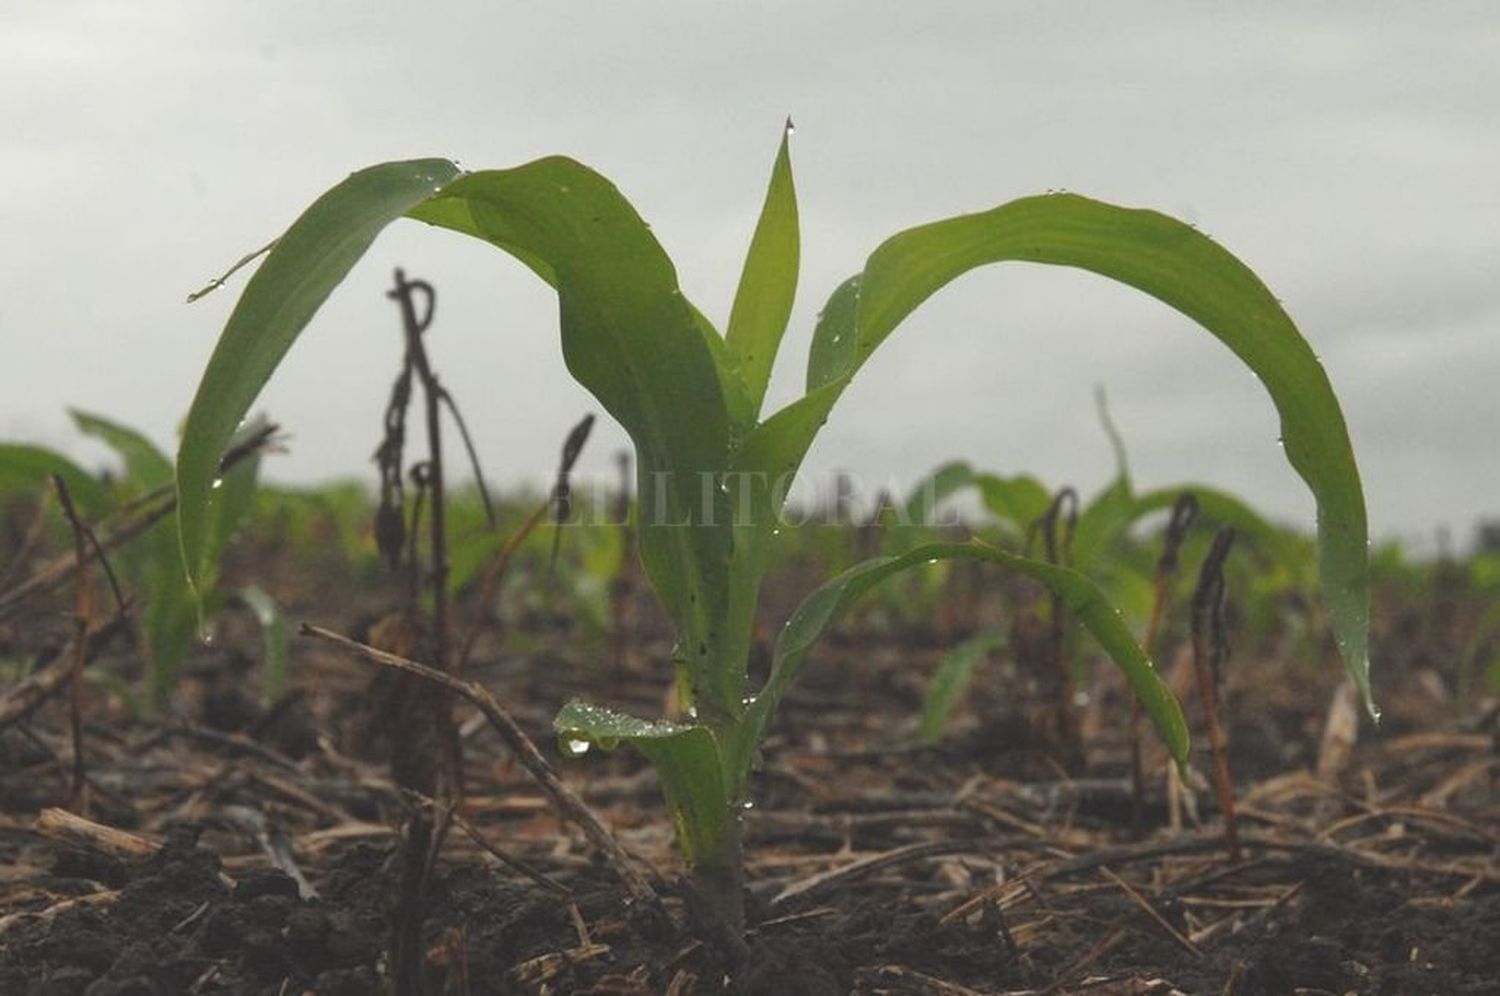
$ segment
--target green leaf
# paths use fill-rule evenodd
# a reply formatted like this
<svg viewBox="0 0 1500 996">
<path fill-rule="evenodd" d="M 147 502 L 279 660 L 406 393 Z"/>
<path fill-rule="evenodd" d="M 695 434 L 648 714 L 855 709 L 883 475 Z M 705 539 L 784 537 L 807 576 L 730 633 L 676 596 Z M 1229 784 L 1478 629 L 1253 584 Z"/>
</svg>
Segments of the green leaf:
<svg viewBox="0 0 1500 996">
<path fill-rule="evenodd" d="M 603 176 L 572 160 L 554 156 L 512 169 L 468 174 L 410 212 L 411 216 L 479 238 L 515 255 L 555 287 L 559 295 L 563 352 L 569 370 L 627 430 L 636 446 L 641 556 L 652 582 L 673 617 L 689 659 L 695 694 L 724 706 L 739 697 L 733 677 L 714 667 L 724 635 L 716 630 L 728 597 L 727 569 L 731 528 L 728 496 L 719 486 L 732 443 L 721 372 L 696 310 L 680 292 L 672 262 L 628 201 Z"/>
<path fill-rule="evenodd" d="M 931 526 L 935 510 L 939 504 L 973 482 L 975 478 L 975 471 L 966 461 L 954 461 L 940 466 L 911 489 L 898 521 L 906 524 L 920 527 Z"/>
<path fill-rule="evenodd" d="M 990 562 L 1043 583 L 1063 600 L 1070 613 L 1082 623 L 1125 674 L 1129 684 L 1176 760 L 1186 761 L 1188 730 L 1180 707 L 1116 609 L 1093 581 L 1078 572 L 976 543 L 936 543 L 922 546 L 900 556 L 879 558 L 857 565 L 814 590 L 797 608 L 776 642 L 769 680 L 750 706 L 738 738 L 726 747 L 730 772 L 742 779 L 754 749 L 781 700 L 797 676 L 813 643 L 862 595 L 886 579 L 909 568 L 946 559 L 966 558 Z M 743 786 L 734 782 L 731 795 L 737 797 Z"/>
<path fill-rule="evenodd" d="M 144 492 L 171 482 L 173 474 L 171 462 L 144 434 L 101 416 L 70 408 L 69 413 L 78 429 L 85 434 L 101 440 L 118 454 L 124 462 L 127 478 L 134 485 L 133 490 Z"/>
<path fill-rule="evenodd" d="M 918 482 L 909 492 L 905 503 L 896 509 L 895 520 L 885 531 L 883 550 L 889 554 L 898 554 L 924 541 L 936 538 L 934 515 L 940 503 L 974 482 L 974 469 L 965 461 L 954 461 L 940 466 Z"/>
<path fill-rule="evenodd" d="M 170 519 L 153 527 L 149 533 L 118 555 L 131 574 L 143 581 L 148 596 L 141 617 L 147 666 L 147 707 L 165 705 L 196 630 L 197 606 L 183 570 L 176 523 Z M 79 430 L 106 443 L 122 458 L 130 492 L 144 493 L 173 481 L 172 463 L 144 434 L 107 418 L 77 410 L 69 412 Z"/>
<path fill-rule="evenodd" d="M 1019 475 L 1007 478 L 988 473 L 979 473 L 975 479 L 983 503 L 989 512 L 1004 523 L 1012 525 L 1017 535 L 1023 536 L 1033 523 L 1045 514 L 1052 500 L 1051 494 L 1041 482 L 1029 475 Z"/>
<path fill-rule="evenodd" d="M 1071 549 L 1071 566 L 1084 573 L 1093 573 L 1128 530 L 1135 518 L 1136 504 L 1128 476 L 1122 474 L 1091 500 L 1079 515 Z"/>
<path fill-rule="evenodd" d="M 961 216 L 908 230 L 889 239 L 872 254 L 861 273 L 836 290 L 815 332 L 808 372 L 809 387 L 845 385 L 878 346 L 920 304 L 958 276 L 979 266 L 1011 259 L 1085 269 L 1139 289 L 1195 320 L 1232 350 L 1262 380 L 1279 413 L 1286 457 L 1317 499 L 1322 588 L 1345 663 L 1373 714 L 1367 652 L 1369 601 L 1366 512 L 1360 480 L 1342 412 L 1320 362 L 1273 295 L 1246 265 L 1192 227 L 1154 211 L 1125 209 L 1074 195 L 1047 195 L 1017 200 L 983 213 Z"/>
<path fill-rule="evenodd" d="M 320 198 L 275 244 L 242 295 L 200 385 L 177 464 L 184 555 L 195 580 L 202 574 L 212 473 L 230 432 L 314 312 L 384 226 L 402 214 L 483 239 L 511 254 L 558 290 L 563 350 L 569 369 L 625 427 L 637 447 L 642 559 L 690 650 L 696 684 L 706 686 L 723 634 L 716 630 L 726 599 L 730 527 L 727 498 L 718 487 L 732 445 L 729 412 L 749 407 L 715 356 L 716 335 L 678 289 L 675 269 L 645 224 L 609 181 L 574 161 L 555 156 L 512 169 L 464 175 L 444 159 L 387 164 L 359 172 Z M 712 689 L 721 700 L 733 689 Z"/>
<path fill-rule="evenodd" d="M 195 585 L 203 572 L 209 513 L 218 464 L 240 422 L 297 336 L 377 235 L 389 223 L 460 174 L 457 166 L 444 159 L 430 159 L 385 164 L 358 171 L 317 199 L 277 241 L 245 288 L 216 346 L 190 408 L 177 458 L 178 513 L 183 561 Z"/>
<path fill-rule="evenodd" d="M 934 744 L 940 739 L 952 711 L 969 686 L 975 669 L 991 652 L 1005 643 L 1003 635 L 991 632 L 981 634 L 963 642 L 948 652 L 925 690 L 918 736 L 923 743 Z"/>
<path fill-rule="evenodd" d="M 787 120 L 763 208 L 746 259 L 731 312 L 725 339 L 729 361 L 746 387 L 753 405 L 752 414 L 759 412 L 775 360 L 793 306 L 798 277 L 800 252 L 798 210 L 789 157 L 789 139 L 793 127 Z"/>
<path fill-rule="evenodd" d="M 854 370 L 858 343 L 857 322 L 861 298 L 862 274 L 845 280 L 833 293 L 819 315 L 810 349 L 805 389 L 809 395 L 821 388 L 831 387 L 834 400 Z"/>
<path fill-rule="evenodd" d="M 756 424 L 760 400 L 751 398 L 750 393 L 738 371 L 732 364 L 724 339 L 712 322 L 693 306 L 694 318 L 705 343 L 713 358 L 730 421 L 732 444 L 736 442 L 735 437 L 741 437 Z"/>
<path fill-rule="evenodd" d="M 109 504 L 108 493 L 98 480 L 67 458 L 51 450 L 39 446 L 0 443 L 0 494 L 19 492 L 37 493 L 52 490 L 51 475 L 56 473 L 64 480 L 71 496 L 80 508 L 92 516 L 100 514 Z"/>
<path fill-rule="evenodd" d="M 237 597 L 254 615 L 260 627 L 263 645 L 262 700 L 269 704 L 278 699 L 285 689 L 289 667 L 289 629 L 285 616 L 276 600 L 260 587 L 252 585 L 238 590 Z"/>
<path fill-rule="evenodd" d="M 1126 491 L 1130 489 L 1130 475 L 1128 457 L 1123 437 L 1109 413 L 1106 394 L 1103 386 L 1096 386 L 1095 395 L 1096 414 L 1109 441 L 1116 463 L 1116 478 L 1125 482 Z"/>
<path fill-rule="evenodd" d="M 146 677 L 148 707 L 159 710 L 168 703 L 182 669 L 183 662 L 199 631 L 199 600 L 187 582 L 178 551 L 173 545 L 178 537 L 172 529 L 153 530 L 146 577 L 149 596 L 142 615 L 142 627 L 149 657 Z M 211 615 L 219 601 L 211 591 L 204 591 L 204 615 Z"/>
<path fill-rule="evenodd" d="M 199 580 L 211 585 L 216 576 L 221 559 L 236 531 L 254 505 L 262 455 L 258 452 L 244 457 L 221 476 L 214 486 L 216 499 L 211 507 L 204 553 L 204 571 Z M 243 438 L 255 435 L 268 426 L 264 416 L 257 416 L 232 438 L 231 446 Z"/>
<path fill-rule="evenodd" d="M 731 843 L 731 815 L 718 744 L 712 732 L 704 726 L 687 726 L 664 721 L 642 720 L 617 711 L 573 700 L 563 707 L 553 721 L 565 753 L 580 754 L 579 744 L 591 744 L 610 750 L 625 742 L 641 752 L 657 770 L 685 857 L 690 865 L 723 863 Z"/>
<path fill-rule="evenodd" d="M 195 639 L 206 629 L 207 621 L 225 601 L 216 590 L 222 556 L 235 531 L 255 502 L 261 456 L 258 452 L 243 457 L 212 485 L 214 498 L 204 522 L 205 538 L 196 590 L 184 569 L 177 522 L 170 521 L 153 529 L 144 548 L 145 560 L 143 568 L 150 597 L 142 619 L 149 653 L 148 682 L 152 707 L 164 707 L 175 687 L 181 667 Z M 268 423 L 263 415 L 250 420 L 231 437 L 229 449 L 264 431 Z"/>
</svg>

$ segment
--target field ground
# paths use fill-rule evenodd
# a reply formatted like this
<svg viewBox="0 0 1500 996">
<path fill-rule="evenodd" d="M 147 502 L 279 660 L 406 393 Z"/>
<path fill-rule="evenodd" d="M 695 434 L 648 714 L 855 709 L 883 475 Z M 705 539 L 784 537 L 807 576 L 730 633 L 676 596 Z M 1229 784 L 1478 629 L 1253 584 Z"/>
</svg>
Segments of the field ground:
<svg viewBox="0 0 1500 996">
<path fill-rule="evenodd" d="M 1458 699 L 1454 662 L 1478 606 L 1436 593 L 1376 592 L 1375 676 L 1386 719 L 1377 730 L 1365 719 L 1346 758 L 1321 745 L 1342 675 L 1326 641 L 1275 629 L 1238 639 L 1223 676 L 1241 853 L 1229 858 L 1213 793 L 1200 784 L 1172 831 L 1164 772 L 1153 744 L 1144 810 L 1136 814 L 1128 779 L 1127 706 L 1116 683 L 1098 678 L 1075 714 L 1082 746 L 1059 740 L 1046 677 L 1029 671 L 1025 653 L 1001 652 L 985 663 L 940 743 L 921 747 L 914 738 L 924 685 L 959 632 L 1016 613 L 1016 587 L 996 581 L 965 618 L 913 623 L 875 603 L 825 641 L 775 724 L 746 823 L 752 959 L 735 984 L 748 993 L 1102 994 L 1497 993 L 1500 984 L 1500 713 L 1493 698 Z M 294 638 L 292 691 L 267 708 L 253 694 L 259 639 L 250 623 L 231 618 L 213 645 L 196 647 L 170 711 L 155 720 L 130 713 L 107 679 L 88 683 L 84 697 L 89 827 L 68 829 L 47 808 L 68 805 L 71 757 L 66 695 L 0 730 L 0 993 L 26 994 L 365 994 L 379 991 L 396 831 L 406 804 L 390 782 L 380 707 L 386 674 L 326 643 Z M 669 646 L 642 593 L 624 660 L 612 660 L 608 640 L 540 611 L 517 612 L 480 642 L 470 673 L 496 694 L 664 891 L 671 925 L 633 909 L 611 868 L 566 824 L 475 711 L 459 704 L 468 796 L 447 838 L 427 909 L 432 992 L 644 994 L 723 991 L 727 956 L 697 938 L 654 774 L 626 750 L 565 761 L 553 747 L 549 719 L 574 694 L 650 716 L 662 713 Z M 391 600 L 332 566 L 243 553 L 229 571 L 266 584 L 294 618 L 364 637 Z M 71 635 L 71 592 L 64 588 L 0 624 L 5 659 L 45 663 Z M 136 682 L 140 658 L 124 635 L 101 646 L 91 672 Z M 796 568 L 768 584 L 771 619 L 813 581 Z M 1196 770 L 1211 772 L 1194 699 Z M 1168 627 L 1166 661 L 1181 637 Z"/>
</svg>

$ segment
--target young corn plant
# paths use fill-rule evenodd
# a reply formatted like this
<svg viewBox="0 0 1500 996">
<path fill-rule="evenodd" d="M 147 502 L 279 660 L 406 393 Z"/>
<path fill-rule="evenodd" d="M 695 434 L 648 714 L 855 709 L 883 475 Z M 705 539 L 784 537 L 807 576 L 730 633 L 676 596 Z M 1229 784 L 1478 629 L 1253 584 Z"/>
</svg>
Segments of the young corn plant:
<svg viewBox="0 0 1500 996">
<path fill-rule="evenodd" d="M 1270 523 L 1244 501 L 1230 493 L 1197 483 L 1183 483 L 1139 493 L 1134 488 L 1122 437 L 1107 413 L 1102 390 L 1096 398 L 1100 420 L 1116 457 L 1116 474 L 1110 482 L 1079 508 L 1068 539 L 1062 546 L 1062 564 L 1092 578 L 1129 618 L 1154 615 L 1164 597 L 1157 567 L 1134 555 L 1141 551 L 1123 549 L 1125 539 L 1140 522 L 1191 498 L 1193 513 L 1217 524 L 1231 526 L 1250 539 L 1270 563 L 1282 568 L 1296 568 L 1303 557 L 1290 536 Z M 899 553 L 931 536 L 935 514 L 942 501 L 973 491 L 993 521 L 989 528 L 998 533 L 998 545 L 1026 553 L 1036 542 L 1055 500 L 1054 493 L 1031 475 L 1006 476 L 977 470 L 966 461 L 950 461 L 934 469 L 913 487 L 884 538 L 886 553 Z M 925 691 L 918 736 L 925 743 L 937 742 L 953 708 L 960 702 L 975 670 L 1005 640 L 998 630 L 977 633 L 951 649 Z M 1148 623 L 1142 645 L 1149 653 L 1153 628 Z"/>
<path fill-rule="evenodd" d="M 204 522 L 203 569 L 196 598 L 183 572 L 175 520 L 161 521 L 172 498 L 173 467 L 171 460 L 140 431 L 97 414 L 72 409 L 69 414 L 79 431 L 104 443 L 121 459 L 121 472 L 107 485 L 61 455 L 39 447 L 14 444 L 0 445 L 0 497 L 10 490 L 37 491 L 51 473 L 61 477 L 80 512 L 90 521 L 108 527 L 108 537 L 124 531 L 130 539 L 118 557 L 127 589 L 145 596 L 140 618 L 142 654 L 146 662 L 144 706 L 149 710 L 164 707 L 175 689 L 182 664 L 208 619 L 233 605 L 249 610 L 260 624 L 264 643 L 263 697 L 269 701 L 279 696 L 287 678 L 286 626 L 275 600 L 259 588 L 221 589 L 216 584 L 219 560 L 252 506 L 257 491 L 261 447 L 275 427 L 262 417 L 250 421 L 234 433 L 227 448 L 243 450 L 231 466 L 216 470 L 212 485 L 218 498 L 213 515 Z M 0 616 L 10 607 L 9 592 L 0 593 Z"/>
<path fill-rule="evenodd" d="M 488 242 L 518 260 L 558 292 L 562 351 L 570 372 L 628 432 L 636 449 L 639 556 L 679 635 L 675 678 L 689 721 L 649 721 L 578 701 L 564 706 L 554 724 L 566 743 L 637 747 L 655 766 L 704 910 L 719 927 L 736 934 L 744 927 L 740 819 L 759 742 L 820 633 L 859 595 L 898 571 L 937 560 L 968 557 L 1018 572 L 1049 587 L 1117 662 L 1175 756 L 1184 757 L 1188 740 L 1181 710 L 1099 587 L 1078 572 L 976 543 L 935 543 L 854 566 L 814 591 L 793 614 L 777 639 L 768 681 L 754 689 L 746 676 L 759 589 L 787 485 L 840 396 L 883 341 L 929 296 L 969 269 L 1015 259 L 1081 268 L 1136 288 L 1181 311 L 1225 343 L 1263 382 L 1281 416 L 1286 456 L 1318 500 L 1323 587 L 1347 665 L 1368 699 L 1366 521 L 1361 485 L 1341 410 L 1318 360 L 1275 298 L 1244 264 L 1194 228 L 1152 211 L 1121 208 L 1070 193 L 1035 196 L 905 231 L 884 242 L 830 297 L 815 328 L 803 397 L 763 417 L 766 388 L 794 301 L 799 259 L 798 212 L 785 134 L 724 333 L 681 293 L 673 264 L 633 207 L 606 178 L 570 158 L 548 157 L 511 169 L 465 172 L 444 158 L 387 163 L 354 173 L 314 202 L 275 243 L 239 299 L 198 387 L 177 461 L 182 550 L 190 577 L 202 578 L 213 468 L 234 427 L 316 310 L 386 225 L 404 216 Z"/>
<path fill-rule="evenodd" d="M 265 591 L 253 586 L 237 592 L 219 589 L 209 574 L 202 618 L 194 594 L 182 572 L 175 521 L 161 523 L 123 554 L 130 573 L 147 593 L 142 621 L 147 667 L 148 703 L 151 708 L 162 708 L 176 687 L 180 670 L 190 648 L 206 630 L 206 620 L 234 603 L 249 609 L 260 624 L 264 640 L 265 661 L 263 696 L 268 702 L 279 696 L 285 684 L 287 667 L 286 626 L 275 601 Z M 105 443 L 121 458 L 124 472 L 119 486 L 125 497 L 136 498 L 172 484 L 173 471 L 170 459 L 141 432 L 99 415 L 75 410 L 69 413 L 80 431 Z M 215 489 L 221 496 L 211 525 L 206 562 L 215 566 L 253 504 L 259 476 L 260 455 L 253 455 L 217 477 Z M 238 432 L 242 440 L 264 430 L 270 425 L 262 417 Z"/>
</svg>

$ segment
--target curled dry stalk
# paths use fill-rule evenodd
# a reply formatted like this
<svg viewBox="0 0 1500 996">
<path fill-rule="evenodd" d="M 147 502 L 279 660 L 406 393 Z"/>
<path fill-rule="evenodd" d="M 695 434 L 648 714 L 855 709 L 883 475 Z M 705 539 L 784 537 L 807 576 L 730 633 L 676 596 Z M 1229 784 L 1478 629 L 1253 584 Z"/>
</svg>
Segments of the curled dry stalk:
<svg viewBox="0 0 1500 996">
<path fill-rule="evenodd" d="M 431 367 L 422 336 L 434 319 L 436 292 L 425 280 L 408 280 L 401 268 L 396 269 L 394 288 L 387 294 L 400 308 L 404 341 L 402 369 L 395 382 L 384 418 L 384 436 L 375 456 L 381 474 L 381 500 L 375 523 L 379 549 L 393 567 L 398 566 L 406 539 L 407 614 L 414 619 L 424 583 L 433 595 L 429 652 L 438 669 L 450 669 L 446 484 L 442 442 L 441 408 L 458 411 Z M 463 797 L 462 758 L 448 690 L 403 674 L 395 693 L 397 710 L 392 739 L 392 775 L 398 786 L 422 796 L 455 802 Z M 403 833 L 399 895 L 393 917 L 390 953 L 395 992 L 420 994 L 425 991 L 425 949 L 422 933 L 427 885 L 448 822 L 433 819 L 435 810 L 414 805 L 409 811 Z M 407 529 L 401 471 L 405 445 L 405 423 L 413 379 L 422 387 L 428 455 L 410 471 L 418 493 Z M 428 509 L 428 566 L 423 572 L 417 545 L 423 505 Z M 460 428 L 471 457 L 473 453 L 466 431 Z M 486 494 L 485 507 L 493 515 Z"/>
<path fill-rule="evenodd" d="M 1218 691 L 1222 666 L 1228 655 L 1227 633 L 1224 615 L 1227 593 L 1223 568 L 1235 536 L 1234 528 L 1226 527 L 1219 531 L 1202 565 L 1192 605 L 1192 644 L 1194 667 L 1213 760 L 1215 787 L 1224 820 L 1224 838 L 1230 861 L 1236 863 L 1239 859 L 1234 790 L 1227 755 L 1227 736 L 1221 720 Z"/>
<path fill-rule="evenodd" d="M 1198 502 L 1191 492 L 1183 491 L 1177 498 L 1171 510 L 1164 534 L 1163 546 L 1156 568 L 1152 605 L 1142 642 L 1142 648 L 1149 656 L 1154 654 L 1171 582 L 1178 568 L 1181 547 L 1197 514 Z M 1133 818 L 1138 829 L 1143 822 L 1145 780 L 1143 767 L 1141 729 L 1142 709 L 1138 699 L 1132 699 L 1129 731 L 1130 749 L 1130 766 Z"/>
<path fill-rule="evenodd" d="M 594 414 L 588 414 L 572 429 L 565 440 L 552 496 L 554 530 L 547 575 L 549 587 L 555 573 L 561 546 L 562 530 L 572 517 L 572 499 L 571 474 L 592 429 L 595 419 Z"/>
</svg>

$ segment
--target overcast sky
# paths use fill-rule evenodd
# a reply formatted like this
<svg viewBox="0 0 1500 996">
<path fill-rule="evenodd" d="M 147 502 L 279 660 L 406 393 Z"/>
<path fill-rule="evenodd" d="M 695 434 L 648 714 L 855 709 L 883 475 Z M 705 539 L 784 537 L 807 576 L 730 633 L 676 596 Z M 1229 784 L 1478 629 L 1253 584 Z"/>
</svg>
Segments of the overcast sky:
<svg viewBox="0 0 1500 996">
<path fill-rule="evenodd" d="M 243 280 L 190 307 L 183 297 L 244 252 L 264 243 L 349 170 L 384 160 L 439 155 L 482 169 L 564 152 L 612 177 L 648 221 L 677 264 L 685 291 L 714 320 L 724 322 L 785 116 L 798 123 L 792 151 L 802 215 L 804 274 L 771 396 L 777 405 L 797 395 L 813 320 L 827 294 L 886 236 L 912 225 L 1054 188 L 1166 211 L 1198 225 L 1251 265 L 1278 295 L 1324 362 L 1348 418 L 1377 536 L 1430 537 L 1444 525 L 1464 544 L 1476 517 L 1500 515 L 1497 378 L 1500 368 L 1500 4 L 816 3 L 398 3 L 56 0 L 3 5 L 0 23 L 0 437 L 53 444 L 93 463 L 104 453 L 78 443 L 64 409 L 84 406 L 137 426 L 167 447 Z M 1113 463 L 1091 403 L 1095 384 L 1106 388 L 1140 487 L 1195 480 L 1233 489 L 1282 520 L 1312 527 L 1313 503 L 1278 451 L 1275 411 L 1255 380 L 1219 342 L 1156 302 L 1082 272 L 1009 264 L 966 276 L 919 311 L 854 382 L 810 457 L 812 477 L 846 469 L 872 491 L 957 456 L 1005 474 L 1024 470 L 1089 491 L 1104 484 Z M 383 295 L 396 264 L 438 286 L 433 359 L 478 437 L 490 476 L 506 482 L 546 477 L 568 425 L 597 405 L 567 377 L 557 344 L 555 296 L 507 256 L 450 235 L 402 222 L 386 232 L 301 339 L 259 403 L 291 436 L 269 473 L 288 482 L 375 474 L 370 459 L 400 348 L 396 312 Z M 583 469 L 609 479 L 615 431 L 597 436 Z"/>
</svg>

